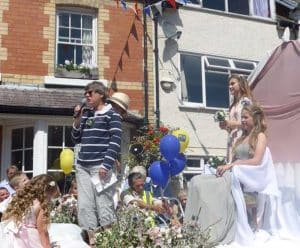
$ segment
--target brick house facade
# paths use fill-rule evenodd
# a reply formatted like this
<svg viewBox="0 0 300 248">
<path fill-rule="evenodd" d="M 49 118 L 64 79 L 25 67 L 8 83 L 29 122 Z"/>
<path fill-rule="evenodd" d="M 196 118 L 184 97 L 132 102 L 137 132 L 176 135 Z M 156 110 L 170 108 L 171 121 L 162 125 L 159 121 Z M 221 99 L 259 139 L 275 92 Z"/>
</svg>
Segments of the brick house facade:
<svg viewBox="0 0 300 248">
<path fill-rule="evenodd" d="M 74 104 L 79 103 L 83 95 L 83 87 L 94 79 L 72 78 L 57 76 L 57 66 L 65 59 L 73 60 L 79 64 L 83 63 L 93 65 L 98 79 L 106 83 L 111 93 L 115 91 L 125 92 L 130 96 L 129 117 L 124 123 L 123 154 L 125 154 L 132 132 L 135 128 L 137 123 L 153 122 L 153 88 L 152 23 L 151 18 L 144 21 L 142 1 L 138 1 L 138 17 L 134 12 L 135 1 L 127 1 L 127 10 L 118 7 L 115 1 L 105 0 L 38 0 L 32 1 L 2 0 L 0 4 L 0 104 L 1 158 L 1 178 L 4 177 L 5 168 L 11 163 L 15 163 L 26 172 L 33 175 L 56 171 L 55 162 L 61 149 L 70 146 L 68 133 L 72 124 L 72 115 Z M 149 30 L 148 34 L 144 36 L 145 30 Z"/>
</svg>

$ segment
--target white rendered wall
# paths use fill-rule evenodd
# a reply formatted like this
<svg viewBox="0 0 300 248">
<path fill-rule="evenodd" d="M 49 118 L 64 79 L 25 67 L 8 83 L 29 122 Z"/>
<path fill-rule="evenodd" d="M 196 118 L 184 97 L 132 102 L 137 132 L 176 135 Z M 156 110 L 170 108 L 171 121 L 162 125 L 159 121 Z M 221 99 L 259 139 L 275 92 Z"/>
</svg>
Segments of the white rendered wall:
<svg viewBox="0 0 300 248">
<path fill-rule="evenodd" d="M 181 92 L 179 66 L 179 59 L 178 52 L 185 52 L 210 55 L 247 60 L 259 61 L 266 53 L 274 48 L 281 43 L 276 27 L 276 23 L 270 19 L 266 20 L 206 10 L 189 8 L 182 8 L 177 11 L 171 10 L 165 11 L 163 17 L 159 22 L 159 32 L 158 36 L 160 60 L 160 79 L 166 75 L 174 79 L 176 89 L 168 93 L 164 92 L 160 86 L 160 112 L 161 122 L 172 127 L 179 127 L 184 129 L 189 133 L 190 139 L 189 147 L 186 152 L 189 155 L 226 155 L 226 147 L 227 133 L 219 129 L 218 124 L 214 122 L 213 117 L 214 111 L 197 108 L 188 108 L 180 106 L 180 96 Z M 177 29 L 183 31 L 180 39 L 176 41 L 164 38 Z"/>
</svg>

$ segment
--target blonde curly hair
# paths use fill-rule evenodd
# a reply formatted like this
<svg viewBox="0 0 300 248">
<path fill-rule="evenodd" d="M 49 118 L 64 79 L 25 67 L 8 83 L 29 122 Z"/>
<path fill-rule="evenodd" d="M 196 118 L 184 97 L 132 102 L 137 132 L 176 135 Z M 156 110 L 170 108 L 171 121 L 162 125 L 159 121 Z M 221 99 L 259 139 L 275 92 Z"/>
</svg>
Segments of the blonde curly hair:
<svg viewBox="0 0 300 248">
<path fill-rule="evenodd" d="M 44 212 L 44 216 L 46 224 L 49 224 L 50 220 L 48 206 L 49 196 L 59 195 L 59 190 L 57 185 L 52 176 L 44 174 L 42 174 L 32 178 L 24 187 L 24 188 L 19 190 L 13 198 L 6 211 L 2 219 L 10 219 L 14 220 L 17 224 L 21 223 L 24 217 L 30 212 L 30 208 L 33 204 L 34 200 L 38 200 L 41 208 Z"/>
</svg>

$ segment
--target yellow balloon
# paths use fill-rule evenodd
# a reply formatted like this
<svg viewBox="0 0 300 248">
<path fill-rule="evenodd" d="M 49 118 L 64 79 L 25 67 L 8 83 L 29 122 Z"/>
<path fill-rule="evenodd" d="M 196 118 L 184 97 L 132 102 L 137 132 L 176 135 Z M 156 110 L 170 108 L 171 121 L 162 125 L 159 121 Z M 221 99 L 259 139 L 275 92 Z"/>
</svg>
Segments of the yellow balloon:
<svg viewBox="0 0 300 248">
<path fill-rule="evenodd" d="M 180 143 L 180 153 L 183 153 L 186 149 L 188 147 L 189 141 L 189 136 L 187 132 L 185 130 L 181 129 L 177 129 L 172 132 L 173 135 L 177 137 Z"/>
<path fill-rule="evenodd" d="M 63 149 L 61 153 L 60 154 L 60 166 L 64 173 L 66 174 L 70 174 L 72 172 L 74 160 L 74 152 L 70 149 Z"/>
</svg>

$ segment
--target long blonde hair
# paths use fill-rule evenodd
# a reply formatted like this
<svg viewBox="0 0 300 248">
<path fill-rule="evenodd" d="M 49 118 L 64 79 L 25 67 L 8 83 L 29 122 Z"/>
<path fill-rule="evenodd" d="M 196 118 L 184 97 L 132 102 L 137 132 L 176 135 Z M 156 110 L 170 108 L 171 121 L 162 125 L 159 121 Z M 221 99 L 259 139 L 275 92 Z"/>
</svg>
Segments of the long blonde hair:
<svg viewBox="0 0 300 248">
<path fill-rule="evenodd" d="M 247 97 L 248 98 L 253 102 L 254 99 L 250 88 L 247 80 L 245 77 L 245 76 L 238 74 L 231 74 L 228 79 L 228 83 L 229 83 L 231 79 L 236 79 L 238 82 L 240 89 L 240 94 L 239 98 L 235 97 L 234 98 L 232 104 L 231 104 L 229 109 L 230 109 L 235 105 L 237 104 L 239 100 L 243 97 Z"/>
<path fill-rule="evenodd" d="M 40 204 L 41 208 L 44 212 L 44 216 L 47 224 L 49 224 L 49 216 L 48 203 L 47 196 L 54 195 L 59 193 L 58 187 L 55 181 L 50 175 L 43 174 L 34 177 L 25 185 L 23 189 L 20 189 L 12 199 L 2 219 L 10 219 L 14 220 L 17 224 L 21 223 L 23 219 L 30 210 L 33 205 L 34 200 L 38 200 Z"/>
<path fill-rule="evenodd" d="M 258 138 L 259 133 L 265 133 L 265 132 L 267 128 L 265 117 L 263 110 L 259 105 L 255 104 L 254 105 L 250 105 L 246 106 L 243 107 L 242 111 L 247 111 L 253 119 L 253 127 L 250 133 L 251 134 L 249 134 L 244 131 L 243 132 L 242 136 L 236 141 L 234 146 L 233 149 L 233 153 L 235 153 L 236 147 L 243 142 L 244 139 L 249 135 L 249 141 L 248 141 L 250 148 L 250 155 L 254 155 Z"/>
</svg>

